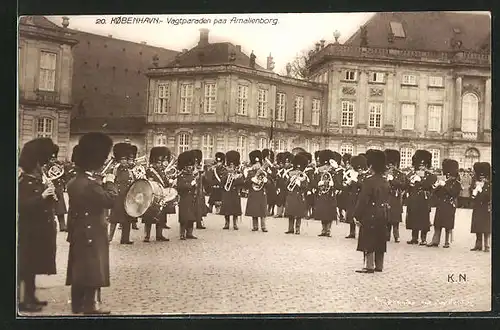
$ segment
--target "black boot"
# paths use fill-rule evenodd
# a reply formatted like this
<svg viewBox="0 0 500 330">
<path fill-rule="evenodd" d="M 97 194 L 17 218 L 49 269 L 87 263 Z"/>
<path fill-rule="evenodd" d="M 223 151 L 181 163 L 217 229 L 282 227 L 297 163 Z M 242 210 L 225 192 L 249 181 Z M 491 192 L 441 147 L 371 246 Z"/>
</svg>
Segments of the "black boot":
<svg viewBox="0 0 500 330">
<path fill-rule="evenodd" d="M 85 288 L 84 299 L 83 314 L 86 315 L 105 315 L 110 314 L 110 311 L 104 310 L 97 307 L 96 302 L 96 289 L 92 288 Z"/>
<path fill-rule="evenodd" d="M 72 313 L 77 314 L 82 313 L 84 308 L 84 303 L 85 289 L 81 287 L 72 285 L 71 288 L 71 303 Z"/>
<path fill-rule="evenodd" d="M 229 225 L 230 221 L 229 216 L 225 216 L 225 224 L 223 228 L 223 230 L 227 230 L 229 229 Z"/>
<path fill-rule="evenodd" d="M 301 223 L 301 219 L 299 218 L 298 217 L 295 221 L 295 233 L 296 235 L 300 235 Z"/>
<path fill-rule="evenodd" d="M 160 224 L 156 224 L 156 241 L 165 242 L 169 241 L 169 239 L 163 236 L 163 232 L 162 234 L 163 229 L 161 225 Z"/>
<path fill-rule="evenodd" d="M 285 234 L 293 234 L 294 232 L 294 221 L 293 217 L 289 217 L 288 222 L 288 231 L 285 232 Z"/>
<path fill-rule="evenodd" d="M 239 229 L 237 223 L 238 218 L 237 216 L 233 216 L 233 228 L 234 230 L 238 230 Z"/>
</svg>

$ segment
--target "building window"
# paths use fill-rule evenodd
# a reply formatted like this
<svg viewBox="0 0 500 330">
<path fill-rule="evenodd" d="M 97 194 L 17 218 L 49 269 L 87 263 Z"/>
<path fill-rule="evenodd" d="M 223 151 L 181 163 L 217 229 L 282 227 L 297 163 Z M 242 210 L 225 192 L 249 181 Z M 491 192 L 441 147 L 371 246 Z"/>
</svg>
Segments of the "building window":
<svg viewBox="0 0 500 330">
<path fill-rule="evenodd" d="M 281 139 L 278 139 L 276 142 L 276 152 L 285 152 L 286 150 L 286 145 L 285 140 Z"/>
<path fill-rule="evenodd" d="M 213 153 L 214 155 L 214 137 L 210 134 L 204 134 L 202 137 L 202 150 L 204 159 L 212 159 Z"/>
<path fill-rule="evenodd" d="M 53 127 L 54 123 L 53 119 L 44 117 L 42 118 L 38 118 L 37 121 L 37 138 L 52 138 L 53 136 Z"/>
<path fill-rule="evenodd" d="M 370 75 L 370 82 L 379 83 L 383 83 L 384 81 L 384 73 L 380 72 L 372 72 Z"/>
<path fill-rule="evenodd" d="M 180 113 L 182 113 L 186 114 L 191 112 L 192 105 L 193 99 L 193 84 L 181 84 L 181 90 L 180 109 Z"/>
<path fill-rule="evenodd" d="M 401 22 L 390 22 L 390 24 L 391 30 L 394 36 L 394 37 L 405 38 L 405 32 Z"/>
<path fill-rule="evenodd" d="M 403 74 L 402 84 L 405 85 L 409 85 L 416 86 L 417 84 L 417 82 L 416 75 L 410 74 L 405 74 L 404 76 Z"/>
<path fill-rule="evenodd" d="M 381 150 L 383 149 L 379 146 L 371 145 L 373 146 L 370 146 L 366 149 L 369 150 Z"/>
<path fill-rule="evenodd" d="M 412 148 L 401 148 L 400 151 L 400 168 L 403 169 L 404 169 L 412 167 L 412 158 L 414 153 L 414 149 Z"/>
<path fill-rule="evenodd" d="M 180 133 L 178 136 L 178 155 L 179 155 L 183 152 L 188 151 L 190 148 L 190 137 L 188 133 Z"/>
<path fill-rule="evenodd" d="M 295 103 L 294 110 L 295 108 L 294 115 L 294 122 L 298 124 L 302 124 L 303 122 L 303 118 L 304 112 L 303 114 L 304 106 L 304 97 L 300 96 L 297 96 L 295 99 Z"/>
<path fill-rule="evenodd" d="M 238 105 L 237 114 L 240 115 L 247 115 L 248 107 L 248 90 L 249 90 L 248 86 L 240 85 L 238 87 Z"/>
<path fill-rule="evenodd" d="M 341 105 L 342 109 L 341 120 L 341 126 L 348 127 L 353 127 L 354 123 L 354 102 L 352 101 L 342 101 Z"/>
<path fill-rule="evenodd" d="M 320 117 L 321 101 L 318 99 L 313 99 L 312 104 L 312 125 L 315 126 L 319 126 L 320 122 Z"/>
<path fill-rule="evenodd" d="M 431 164 L 433 169 L 437 169 L 441 168 L 440 151 L 439 149 L 432 149 L 430 150 L 432 157 Z"/>
<path fill-rule="evenodd" d="M 214 83 L 206 83 L 205 85 L 204 106 L 204 113 L 208 114 L 212 114 L 215 113 L 216 105 L 216 84 Z"/>
<path fill-rule="evenodd" d="M 283 121 L 285 120 L 286 106 L 286 94 L 282 93 L 277 93 L 277 97 L 276 114 L 276 120 L 279 121 Z"/>
<path fill-rule="evenodd" d="M 268 139 L 264 137 L 260 137 L 262 138 L 259 138 L 259 149 L 262 150 L 268 148 Z"/>
<path fill-rule="evenodd" d="M 440 105 L 429 105 L 428 108 L 428 131 L 436 132 L 440 132 L 441 130 L 441 124 L 442 106 Z"/>
<path fill-rule="evenodd" d="M 153 143 L 154 147 L 161 146 L 166 146 L 167 139 L 165 134 L 161 133 L 154 135 Z"/>
<path fill-rule="evenodd" d="M 345 71 L 344 80 L 347 81 L 356 81 L 357 76 L 357 72 L 353 70 L 347 70 Z"/>
<path fill-rule="evenodd" d="M 248 155 L 247 148 L 247 137 L 245 136 L 239 136 L 237 141 L 237 145 L 236 152 L 237 150 L 240 154 L 242 159 L 247 159 Z"/>
<path fill-rule="evenodd" d="M 320 146 L 319 142 L 314 142 L 314 140 L 311 144 L 311 148 L 310 152 L 314 157 L 314 154 L 315 152 L 320 150 Z"/>
<path fill-rule="evenodd" d="M 415 109 L 416 108 L 415 104 L 402 104 L 402 117 L 401 128 L 404 130 L 412 130 L 414 129 L 414 125 Z"/>
<path fill-rule="evenodd" d="M 268 91 L 264 89 L 259 89 L 258 94 L 258 105 L 257 114 L 259 118 L 267 118 L 268 98 Z"/>
<path fill-rule="evenodd" d="M 161 114 L 166 114 L 168 111 L 169 101 L 170 91 L 169 84 L 167 83 L 160 83 L 158 86 L 158 91 L 155 104 L 154 113 Z"/>
<path fill-rule="evenodd" d="M 353 155 L 354 153 L 354 146 L 351 144 L 342 144 L 340 148 L 340 154 L 343 155 L 347 153 Z"/>
<path fill-rule="evenodd" d="M 369 104 L 369 128 L 381 128 L 382 110 L 382 105 L 384 104 L 377 102 L 373 102 Z"/>
<path fill-rule="evenodd" d="M 475 163 L 480 161 L 480 155 L 478 150 L 474 148 L 469 148 L 465 153 L 465 157 L 464 168 L 467 169 L 472 169 L 474 164 Z"/>
<path fill-rule="evenodd" d="M 477 133 L 478 129 L 478 99 L 476 95 L 471 93 L 466 93 L 462 98 L 462 132 L 471 133 Z"/>
<path fill-rule="evenodd" d="M 442 87 L 444 86 L 443 81 L 443 77 L 439 76 L 430 76 L 429 79 L 429 87 Z"/>
<path fill-rule="evenodd" d="M 39 85 L 38 88 L 43 91 L 55 91 L 56 66 L 57 60 L 57 55 L 54 53 L 42 51 L 41 50 L 40 57 Z"/>
</svg>

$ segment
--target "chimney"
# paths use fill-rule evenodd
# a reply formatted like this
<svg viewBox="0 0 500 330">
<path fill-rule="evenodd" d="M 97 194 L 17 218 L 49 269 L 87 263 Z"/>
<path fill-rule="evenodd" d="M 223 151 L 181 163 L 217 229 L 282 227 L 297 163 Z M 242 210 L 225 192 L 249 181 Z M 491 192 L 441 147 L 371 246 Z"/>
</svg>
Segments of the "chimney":
<svg viewBox="0 0 500 330">
<path fill-rule="evenodd" d="M 65 16 L 63 17 L 62 18 L 62 24 L 63 28 L 67 28 L 69 25 L 69 18 Z"/>
<path fill-rule="evenodd" d="M 320 50 L 320 43 L 319 42 L 315 44 L 315 50 L 318 51 Z"/>
<path fill-rule="evenodd" d="M 188 52 L 188 49 L 182 49 L 182 52 L 183 54 Z"/>
<path fill-rule="evenodd" d="M 267 69 L 272 71 L 274 70 L 275 64 L 273 60 L 273 58 L 271 54 L 271 52 L 267 58 Z"/>
<path fill-rule="evenodd" d="M 236 45 L 236 50 L 239 52 L 241 52 L 241 45 Z"/>
<path fill-rule="evenodd" d="M 325 42 L 327 42 L 323 39 L 321 40 L 320 41 L 320 47 L 323 48 L 325 47 Z"/>
<path fill-rule="evenodd" d="M 108 38 L 112 38 L 114 37 L 110 34 L 108 34 L 107 36 Z"/>
<path fill-rule="evenodd" d="M 143 41 L 141 41 L 141 44 L 146 45 L 147 45 L 147 42 Z"/>
<path fill-rule="evenodd" d="M 205 46 L 209 44 L 209 29 L 203 28 L 204 29 L 199 29 L 200 33 L 200 37 L 199 41 L 198 46 Z"/>
</svg>

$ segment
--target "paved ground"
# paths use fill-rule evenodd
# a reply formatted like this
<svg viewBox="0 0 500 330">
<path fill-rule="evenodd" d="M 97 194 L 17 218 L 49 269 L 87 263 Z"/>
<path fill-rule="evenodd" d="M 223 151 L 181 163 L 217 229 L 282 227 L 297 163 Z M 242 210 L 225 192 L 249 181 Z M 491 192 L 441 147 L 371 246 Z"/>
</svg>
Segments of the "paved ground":
<svg viewBox="0 0 500 330">
<path fill-rule="evenodd" d="M 411 246 L 406 244 L 411 234 L 401 226 L 402 243 L 388 242 L 384 273 L 358 274 L 353 271 L 362 267 L 363 255 L 356 251 L 356 240 L 344 239 L 349 226 L 342 223 L 333 226 L 332 238 L 317 237 L 321 226 L 318 221 L 303 221 L 301 235 L 285 235 L 287 219 L 268 219 L 269 233 L 251 232 L 250 218 L 243 217 L 239 231 L 223 230 L 223 216 L 209 215 L 205 221 L 207 229 L 196 231 L 199 240 L 179 241 L 176 215 L 168 220 L 172 230 L 166 231 L 171 242 L 159 243 L 142 243 L 143 224 L 140 231 L 133 231 L 132 235 L 135 245 L 119 245 L 117 236 L 110 248 L 112 287 L 102 289 L 103 304 L 115 314 L 148 314 L 301 313 L 344 312 L 424 312 L 481 311 L 490 309 L 491 266 L 489 253 L 469 251 L 474 242 L 474 237 L 470 232 L 471 210 L 458 210 L 454 240 L 450 249 Z M 68 249 L 65 233 L 58 235 L 58 274 L 53 276 L 38 276 L 38 297 L 49 301 L 49 305 L 41 315 L 70 315 L 69 287 L 64 286 Z M 467 282 L 448 282 L 448 274 L 455 274 L 454 279 L 458 281 L 458 274 L 466 274 Z"/>
</svg>

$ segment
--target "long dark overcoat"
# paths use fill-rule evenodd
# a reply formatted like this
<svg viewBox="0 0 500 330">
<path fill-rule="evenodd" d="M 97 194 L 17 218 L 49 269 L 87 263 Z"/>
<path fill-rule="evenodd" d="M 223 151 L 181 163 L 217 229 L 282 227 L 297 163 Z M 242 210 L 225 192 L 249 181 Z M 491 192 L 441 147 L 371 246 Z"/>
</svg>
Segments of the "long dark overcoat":
<svg viewBox="0 0 500 330">
<path fill-rule="evenodd" d="M 109 223 L 120 223 L 125 224 L 135 222 L 137 219 L 130 216 L 126 213 L 124 204 L 127 193 L 129 188 L 132 184 L 134 180 L 132 173 L 129 170 L 127 166 L 120 165 L 116 171 L 116 175 L 115 182 L 118 193 L 118 195 L 112 207 L 109 219 Z"/>
<path fill-rule="evenodd" d="M 359 177 L 357 182 L 351 182 L 350 184 L 343 186 L 343 188 L 345 195 L 345 204 L 344 204 L 346 212 L 346 221 L 351 224 L 353 221 L 354 212 L 359 193 L 361 189 L 362 183 Z"/>
<path fill-rule="evenodd" d="M 426 232 L 430 231 L 431 194 L 433 185 L 437 180 L 437 176 L 427 171 L 422 179 L 413 184 L 409 184 L 408 189 L 407 208 L 406 225 L 406 229 L 413 230 L 420 230 Z"/>
<path fill-rule="evenodd" d="M 238 216 L 242 215 L 241 199 L 240 195 L 240 191 L 242 187 L 245 183 L 244 177 L 240 176 L 239 178 L 235 178 L 232 185 L 229 191 L 227 191 L 223 188 L 222 195 L 222 205 L 220 210 L 220 214 L 226 216 Z M 226 185 L 228 177 L 227 172 L 223 179 L 223 187 Z"/>
<path fill-rule="evenodd" d="M 277 199 L 277 172 L 276 168 L 268 168 L 268 180 L 269 180 L 266 186 L 267 204 L 267 205 L 271 206 L 276 205 Z"/>
<path fill-rule="evenodd" d="M 397 224 L 402 222 L 403 204 L 403 196 L 405 191 L 406 185 L 406 177 L 402 171 L 395 170 L 390 173 L 393 177 L 393 179 L 389 181 L 390 189 L 389 203 L 390 207 L 389 216 L 389 224 Z"/>
<path fill-rule="evenodd" d="M 75 285 L 87 287 L 106 287 L 110 285 L 109 246 L 107 224 L 105 214 L 107 209 L 111 208 L 118 194 L 115 184 L 108 182 L 102 185 L 90 173 L 80 173 L 68 183 L 68 189 L 69 203 L 68 240 L 70 244 L 67 270 L 66 285 Z"/>
<path fill-rule="evenodd" d="M 188 173 L 184 172 L 177 178 L 177 189 L 180 197 L 178 205 L 179 214 L 178 219 L 179 223 L 183 224 L 187 224 L 192 223 L 197 221 L 197 193 L 198 187 L 192 185 L 192 181 L 196 179 L 192 173 Z"/>
<path fill-rule="evenodd" d="M 67 213 L 67 208 L 66 203 L 64 198 L 64 194 L 66 182 L 65 180 L 67 176 L 64 176 L 60 178 L 53 181 L 55 189 L 55 193 L 56 193 L 58 199 L 55 205 L 55 215 L 63 215 Z"/>
<path fill-rule="evenodd" d="M 382 175 L 376 174 L 368 177 L 363 181 L 361 191 L 358 197 L 354 211 L 354 217 L 361 223 L 358 240 L 357 251 L 368 252 L 386 252 L 387 248 L 387 233 L 389 198 L 390 190 L 389 183 Z"/>
<path fill-rule="evenodd" d="M 471 233 L 491 233 L 491 220 L 492 216 L 491 209 L 491 184 L 488 182 L 486 182 L 483 187 L 482 192 L 478 193 L 473 200 L 473 207 L 471 227 Z"/>
<path fill-rule="evenodd" d="M 277 171 L 275 183 L 276 187 L 276 192 L 275 205 L 280 207 L 285 205 L 286 201 L 287 189 L 286 190 L 287 182 L 287 178 L 285 174 L 284 174 L 287 170 L 283 168 Z"/>
<path fill-rule="evenodd" d="M 289 217 L 304 218 L 307 214 L 307 209 L 306 192 L 308 191 L 310 183 L 308 180 L 303 180 L 300 184 L 296 185 L 293 191 L 288 190 L 285 207 L 285 217 Z M 289 185 L 295 174 L 301 172 L 294 170 L 290 172 L 290 177 L 287 186 Z"/>
<path fill-rule="evenodd" d="M 448 180 L 444 186 L 439 186 L 435 189 L 434 193 L 436 197 L 436 209 L 434 219 L 434 227 L 437 228 L 453 229 L 455 222 L 455 216 L 457 205 L 459 195 L 462 188 L 460 182 L 456 180 Z"/>
<path fill-rule="evenodd" d="M 223 186 L 222 180 L 225 175 L 225 170 L 223 166 L 217 166 L 207 171 L 206 176 L 206 180 L 207 184 L 210 188 L 210 194 L 208 202 L 211 206 L 217 202 L 222 202 Z"/>
<path fill-rule="evenodd" d="M 246 216 L 255 217 L 267 217 L 267 206 L 266 183 L 261 190 L 257 191 L 253 189 L 252 184 L 252 178 L 256 175 L 256 170 L 251 170 L 247 173 L 247 177 L 245 179 L 245 184 L 248 188 L 248 195 L 246 208 L 245 213 Z"/>
<path fill-rule="evenodd" d="M 142 216 L 142 222 L 149 224 L 157 224 L 164 227 L 166 224 L 166 215 L 171 214 L 173 208 L 173 213 L 175 213 L 175 204 L 167 204 L 156 217 L 148 216 Z M 160 169 L 152 167 L 149 167 L 146 171 L 146 178 L 151 181 L 157 182 L 164 188 L 169 187 L 168 179 Z"/>
<path fill-rule="evenodd" d="M 56 274 L 56 223 L 54 219 L 54 199 L 50 196 L 43 200 L 42 193 L 46 188 L 42 182 L 41 175 L 32 175 L 23 173 L 19 179 L 18 184 L 18 267 L 20 277 L 24 274 Z"/>
<path fill-rule="evenodd" d="M 322 179 L 323 173 L 319 172 L 314 175 L 314 179 L 313 184 L 316 187 L 314 207 L 314 219 L 322 221 L 332 221 L 337 219 L 337 190 L 342 188 L 342 174 L 336 174 L 333 170 L 329 170 L 329 172 L 332 177 L 333 182 L 333 186 L 330 186 L 330 190 L 326 193 L 321 193 L 321 190 L 318 184 Z M 324 184 L 329 185 L 329 182 L 324 182 Z"/>
</svg>

